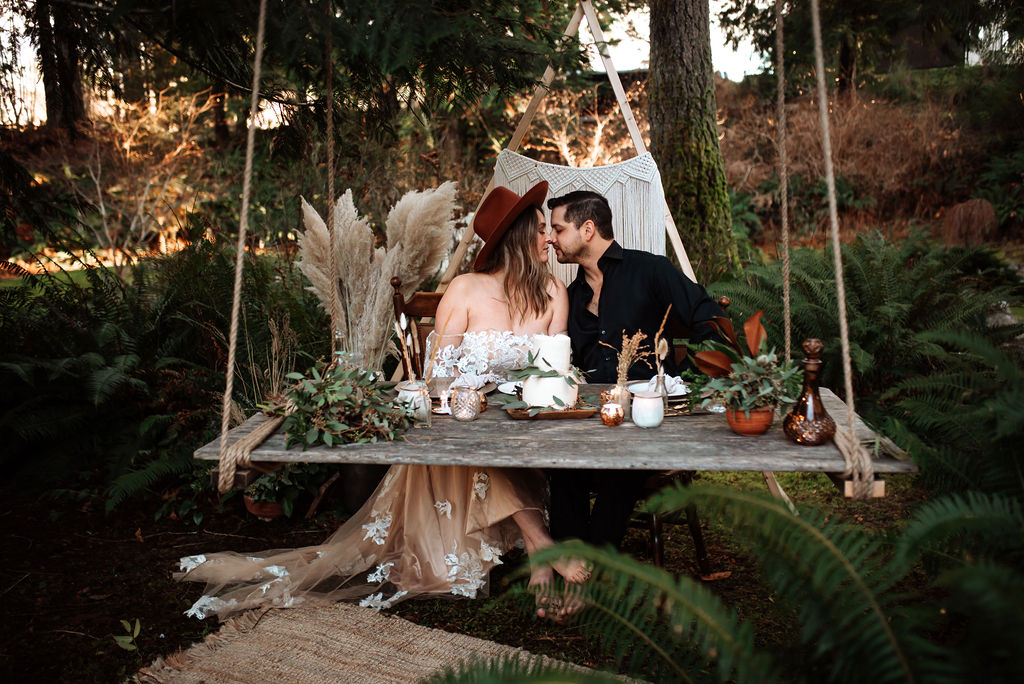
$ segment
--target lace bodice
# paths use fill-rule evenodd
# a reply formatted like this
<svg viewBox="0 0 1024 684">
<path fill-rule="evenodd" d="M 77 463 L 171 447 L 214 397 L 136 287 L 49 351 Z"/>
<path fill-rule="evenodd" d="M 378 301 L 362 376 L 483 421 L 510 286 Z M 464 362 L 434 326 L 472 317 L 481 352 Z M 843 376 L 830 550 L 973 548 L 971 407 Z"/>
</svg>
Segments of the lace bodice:
<svg viewBox="0 0 1024 684">
<path fill-rule="evenodd" d="M 463 333 L 460 344 L 449 344 L 439 348 L 434 358 L 433 376 L 438 377 L 449 377 L 460 376 L 478 386 L 487 382 L 502 382 L 508 379 L 508 372 L 526 366 L 527 355 L 534 345 L 534 335 L 520 335 L 509 331 L 487 330 Z M 432 353 L 438 337 L 432 333 L 428 340 L 428 355 Z"/>
</svg>

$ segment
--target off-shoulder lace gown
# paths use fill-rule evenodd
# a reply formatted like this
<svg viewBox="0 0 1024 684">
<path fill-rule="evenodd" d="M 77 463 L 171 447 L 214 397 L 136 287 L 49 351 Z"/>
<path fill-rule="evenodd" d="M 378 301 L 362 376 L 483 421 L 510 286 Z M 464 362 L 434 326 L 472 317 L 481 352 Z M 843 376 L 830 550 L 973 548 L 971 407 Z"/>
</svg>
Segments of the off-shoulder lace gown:
<svg viewBox="0 0 1024 684">
<path fill-rule="evenodd" d="M 240 611 L 264 606 L 287 607 L 358 598 L 361 605 L 385 609 L 405 598 L 422 594 L 450 594 L 472 598 L 487 590 L 489 572 L 522 536 L 511 517 L 518 510 L 535 509 L 543 512 L 547 484 L 538 470 L 477 467 L 393 465 L 368 501 L 323 544 L 306 548 L 266 551 L 250 554 L 223 552 L 182 558 L 177 580 L 206 582 L 205 593 L 186 614 L 202 618 L 215 614 L 222 619 Z M 438 376 L 475 376 L 478 381 L 506 379 L 506 371 L 523 366 L 532 338 L 503 331 L 466 332 L 460 344 L 438 350 Z"/>
</svg>

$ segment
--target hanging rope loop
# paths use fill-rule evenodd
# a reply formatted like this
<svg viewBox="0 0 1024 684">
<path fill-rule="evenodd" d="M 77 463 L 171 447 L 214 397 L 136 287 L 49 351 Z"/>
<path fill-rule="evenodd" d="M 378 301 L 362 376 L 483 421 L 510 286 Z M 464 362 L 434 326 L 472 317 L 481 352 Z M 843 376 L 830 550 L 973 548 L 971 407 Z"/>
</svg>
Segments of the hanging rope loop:
<svg viewBox="0 0 1024 684">
<path fill-rule="evenodd" d="M 856 439 L 854 401 L 849 335 L 846 307 L 846 299 L 838 221 L 835 180 L 832 156 L 820 21 L 819 0 L 811 0 L 812 24 L 814 44 L 818 106 L 822 137 L 823 152 L 828 198 L 828 210 L 837 294 L 837 301 L 848 424 L 846 428 L 837 426 L 835 442 L 846 460 L 847 476 L 852 476 L 854 483 L 854 498 L 863 498 L 869 496 L 874 478 L 873 465 L 870 456 Z M 848 429 L 848 434 L 839 434 Z"/>
<path fill-rule="evenodd" d="M 265 30 L 266 0 L 260 1 L 254 62 L 253 81 L 249 115 L 241 207 L 234 276 L 234 285 L 228 345 L 225 392 L 223 396 L 219 461 L 218 489 L 221 494 L 229 491 L 233 486 L 238 454 L 228 448 L 228 437 L 233 389 L 234 372 L 241 302 L 242 277 L 247 231 L 247 217 L 250 198 L 256 122 L 259 104 L 259 87 Z"/>
</svg>

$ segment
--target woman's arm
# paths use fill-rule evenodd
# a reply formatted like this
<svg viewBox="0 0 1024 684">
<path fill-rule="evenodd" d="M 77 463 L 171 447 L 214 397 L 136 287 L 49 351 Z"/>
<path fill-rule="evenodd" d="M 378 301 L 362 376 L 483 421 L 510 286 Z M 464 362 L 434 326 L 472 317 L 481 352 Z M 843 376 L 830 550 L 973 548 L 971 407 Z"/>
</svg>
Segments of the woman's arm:
<svg viewBox="0 0 1024 684">
<path fill-rule="evenodd" d="M 434 322 L 435 330 L 439 336 L 443 333 L 444 339 L 439 341 L 442 345 L 451 344 L 453 339 L 457 340 L 467 330 L 469 317 L 467 290 L 467 273 L 455 278 L 450 284 L 438 305 Z"/>
<path fill-rule="evenodd" d="M 553 309 L 553 313 L 552 318 L 548 326 L 547 334 L 552 335 L 567 333 L 567 324 L 569 309 L 569 303 L 566 286 L 561 280 L 552 276 L 552 282 L 547 291 L 551 297 L 551 305 Z"/>
</svg>

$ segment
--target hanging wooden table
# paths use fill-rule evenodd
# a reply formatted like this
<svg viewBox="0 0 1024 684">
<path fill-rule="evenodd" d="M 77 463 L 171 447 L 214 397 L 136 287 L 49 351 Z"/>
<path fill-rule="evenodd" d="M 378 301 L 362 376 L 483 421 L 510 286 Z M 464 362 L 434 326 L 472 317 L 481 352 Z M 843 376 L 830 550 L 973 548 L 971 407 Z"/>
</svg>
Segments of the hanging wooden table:
<svg viewBox="0 0 1024 684">
<path fill-rule="evenodd" d="M 629 423 L 607 428 L 598 417 L 574 420 L 511 420 L 502 409 L 492 406 L 473 422 L 459 422 L 447 416 L 435 416 L 431 428 L 409 429 L 400 440 L 326 447 L 285 449 L 285 434 L 277 431 L 251 454 L 254 462 L 299 462 L 385 464 L 412 464 L 546 468 L 718 471 L 819 472 L 840 475 L 846 468 L 841 452 L 831 443 L 815 447 L 797 445 L 784 436 L 779 420 L 764 436 L 742 437 L 731 432 L 723 415 L 706 413 L 667 418 L 659 428 L 643 429 Z M 916 472 L 918 468 L 884 437 L 874 460 L 875 474 Z M 822 388 L 822 399 L 837 424 L 846 424 L 846 405 L 831 392 Z M 229 432 L 230 443 L 249 433 L 268 418 L 259 413 Z M 857 418 L 857 438 L 873 452 L 877 435 Z M 196 459 L 218 460 L 219 438 L 195 451 Z M 588 394 L 608 386 L 589 384 Z"/>
</svg>

